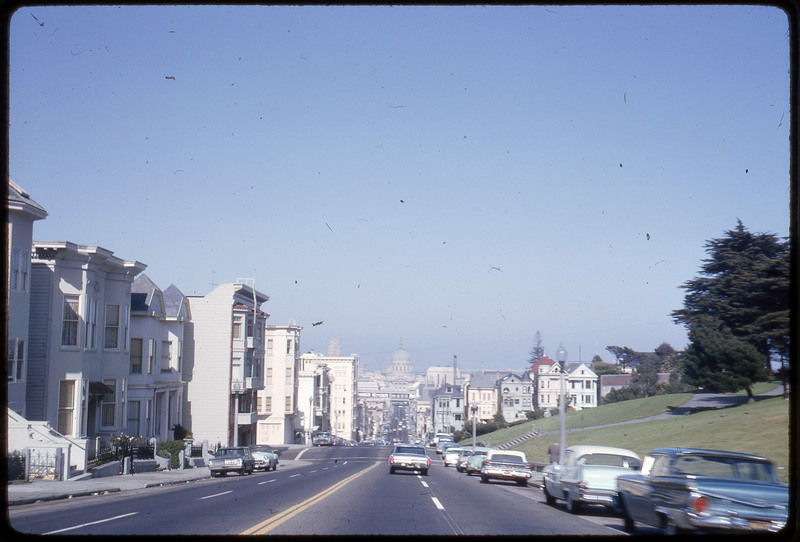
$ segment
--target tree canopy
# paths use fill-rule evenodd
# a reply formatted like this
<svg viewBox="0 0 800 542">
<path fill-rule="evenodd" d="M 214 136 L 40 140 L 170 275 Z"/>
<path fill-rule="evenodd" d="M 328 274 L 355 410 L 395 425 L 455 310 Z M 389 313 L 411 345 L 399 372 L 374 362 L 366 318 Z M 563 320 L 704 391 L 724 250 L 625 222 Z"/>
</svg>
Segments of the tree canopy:
<svg viewBox="0 0 800 542">
<path fill-rule="evenodd" d="M 711 389 L 715 387 L 733 391 L 732 387 L 749 390 L 750 384 L 768 374 L 773 356 L 788 356 L 789 336 L 789 243 L 773 234 L 749 232 L 739 220 L 736 228 L 725 232 L 724 236 L 707 242 L 706 251 L 710 258 L 704 259 L 699 276 L 681 285 L 686 291 L 684 307 L 671 313 L 674 320 L 685 325 L 689 331 L 690 345 L 685 353 L 686 375 L 695 384 Z M 753 352 L 757 353 L 761 371 L 750 366 L 754 363 Z"/>
</svg>

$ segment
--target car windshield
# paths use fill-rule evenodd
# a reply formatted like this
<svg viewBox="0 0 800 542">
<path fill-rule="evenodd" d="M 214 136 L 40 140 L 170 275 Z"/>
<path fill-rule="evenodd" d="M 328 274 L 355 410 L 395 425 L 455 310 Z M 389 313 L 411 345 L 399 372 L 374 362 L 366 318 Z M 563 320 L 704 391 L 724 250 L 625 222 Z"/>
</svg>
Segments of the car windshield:
<svg viewBox="0 0 800 542">
<path fill-rule="evenodd" d="M 691 455 L 679 457 L 676 461 L 675 466 L 677 472 L 685 474 L 747 479 L 757 481 L 765 481 L 774 482 L 777 478 L 773 466 L 767 462 L 725 457 Z"/>
<path fill-rule="evenodd" d="M 422 455 L 426 455 L 425 450 L 419 447 L 404 446 L 402 447 L 396 447 L 394 453 L 397 454 L 407 454 Z"/>
<path fill-rule="evenodd" d="M 578 461 L 578 465 L 603 466 L 607 466 L 620 467 L 639 470 L 641 466 L 640 460 L 634 457 L 616 454 L 598 453 L 588 454 L 581 457 Z"/>
<path fill-rule="evenodd" d="M 251 452 L 272 452 L 272 448 L 270 446 L 262 445 L 257 445 L 259 446 L 254 446 L 250 447 Z"/>
<path fill-rule="evenodd" d="M 243 450 L 240 448 L 228 448 L 224 449 L 221 449 L 217 452 L 216 457 L 239 456 L 243 455 Z"/>
</svg>

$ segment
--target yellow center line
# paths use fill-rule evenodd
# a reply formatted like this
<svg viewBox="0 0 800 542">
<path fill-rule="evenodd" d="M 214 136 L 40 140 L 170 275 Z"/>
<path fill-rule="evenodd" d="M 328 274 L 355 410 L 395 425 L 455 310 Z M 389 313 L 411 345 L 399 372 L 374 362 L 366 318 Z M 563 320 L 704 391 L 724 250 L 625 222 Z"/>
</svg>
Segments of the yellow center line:
<svg viewBox="0 0 800 542">
<path fill-rule="evenodd" d="M 265 534 L 276 527 L 329 496 L 357 478 L 379 465 L 379 463 L 374 463 L 373 465 L 341 481 L 322 492 L 290 508 L 285 511 L 254 526 L 240 533 L 244 535 L 255 534 Z"/>
</svg>

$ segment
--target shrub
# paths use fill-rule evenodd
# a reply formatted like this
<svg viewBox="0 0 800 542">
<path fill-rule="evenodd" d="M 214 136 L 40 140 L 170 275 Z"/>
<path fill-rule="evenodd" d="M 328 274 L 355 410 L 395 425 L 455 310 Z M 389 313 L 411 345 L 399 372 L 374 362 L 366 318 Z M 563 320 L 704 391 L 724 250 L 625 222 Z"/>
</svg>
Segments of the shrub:
<svg viewBox="0 0 800 542">
<path fill-rule="evenodd" d="M 179 452 L 185 449 L 185 445 L 182 440 L 170 440 L 157 443 L 156 452 L 160 457 L 166 458 L 170 456 L 171 460 L 170 465 L 172 469 L 176 469 L 180 467 L 180 463 Z"/>
<path fill-rule="evenodd" d="M 7 455 L 8 465 L 8 481 L 20 481 L 25 480 L 25 457 L 23 453 L 18 451 L 12 451 Z"/>
<path fill-rule="evenodd" d="M 190 438 L 193 436 L 191 431 L 187 429 L 179 424 L 177 424 L 172 428 L 173 432 L 174 440 L 182 440 L 186 438 Z"/>
</svg>

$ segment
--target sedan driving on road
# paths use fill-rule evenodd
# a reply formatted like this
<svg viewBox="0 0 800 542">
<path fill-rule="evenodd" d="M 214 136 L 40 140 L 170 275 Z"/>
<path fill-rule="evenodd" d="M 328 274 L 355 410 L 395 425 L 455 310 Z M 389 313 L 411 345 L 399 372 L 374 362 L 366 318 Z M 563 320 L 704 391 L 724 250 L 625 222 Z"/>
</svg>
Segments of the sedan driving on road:
<svg viewBox="0 0 800 542">
<path fill-rule="evenodd" d="M 250 450 L 255 460 L 255 469 L 263 469 L 266 471 L 277 469 L 278 461 L 278 454 L 268 445 L 254 445 L 249 447 Z"/>
<path fill-rule="evenodd" d="M 225 475 L 229 472 L 236 472 L 241 475 L 252 474 L 255 468 L 255 460 L 248 447 L 231 447 L 219 449 L 214 455 L 214 458 L 209 460 L 209 468 L 212 477 Z"/>
<path fill-rule="evenodd" d="M 427 455 L 425 447 L 417 445 L 396 445 L 389 459 L 390 474 L 394 474 L 398 470 L 408 470 L 421 472 L 423 475 L 427 475 L 431 462 Z"/>
</svg>

